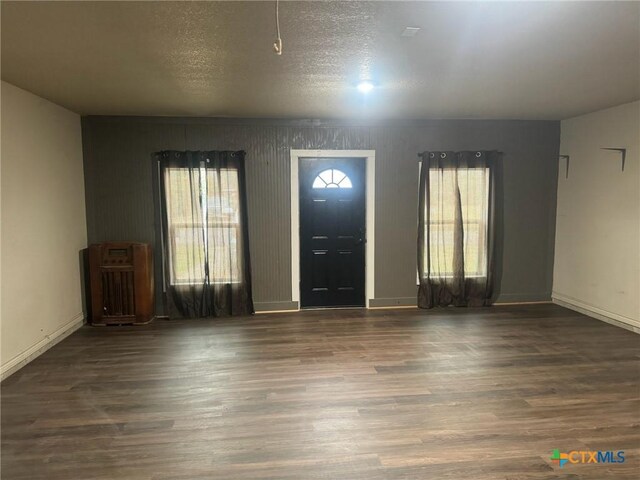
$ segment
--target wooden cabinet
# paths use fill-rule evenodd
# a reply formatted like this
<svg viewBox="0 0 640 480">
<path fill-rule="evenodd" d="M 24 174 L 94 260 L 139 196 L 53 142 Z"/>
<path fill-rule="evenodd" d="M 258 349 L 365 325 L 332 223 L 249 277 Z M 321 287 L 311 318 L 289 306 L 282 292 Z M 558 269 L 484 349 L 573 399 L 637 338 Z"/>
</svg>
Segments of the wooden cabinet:
<svg viewBox="0 0 640 480">
<path fill-rule="evenodd" d="M 95 325 L 124 324 L 144 324 L 150 322 L 154 315 L 154 291 L 152 253 L 150 245 L 139 243 L 103 243 L 91 245 L 88 250 L 90 304 L 90 324 Z"/>
</svg>

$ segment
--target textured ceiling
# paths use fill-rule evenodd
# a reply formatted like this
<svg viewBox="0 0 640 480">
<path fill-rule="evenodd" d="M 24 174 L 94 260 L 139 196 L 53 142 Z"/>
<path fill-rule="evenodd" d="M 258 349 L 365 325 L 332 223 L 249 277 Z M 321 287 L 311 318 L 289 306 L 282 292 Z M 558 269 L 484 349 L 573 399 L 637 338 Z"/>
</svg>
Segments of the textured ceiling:
<svg viewBox="0 0 640 480">
<path fill-rule="evenodd" d="M 453 2 L 281 2 L 280 9 L 284 54 L 276 57 L 271 48 L 275 35 L 274 2 L 1 2 L 1 78 L 82 114 L 353 118 L 478 118 L 560 119 L 640 98 L 640 2 L 463 3 Z M 366 96 L 354 89 L 360 78 L 371 78 L 378 87 Z M 405 25 L 422 27 L 416 38 L 400 37 Z"/>
</svg>

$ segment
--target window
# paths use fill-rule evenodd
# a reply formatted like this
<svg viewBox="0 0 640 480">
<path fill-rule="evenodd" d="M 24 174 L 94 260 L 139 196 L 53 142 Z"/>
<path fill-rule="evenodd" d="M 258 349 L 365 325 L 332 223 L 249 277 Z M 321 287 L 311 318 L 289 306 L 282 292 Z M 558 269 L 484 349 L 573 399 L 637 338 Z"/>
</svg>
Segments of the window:
<svg viewBox="0 0 640 480">
<path fill-rule="evenodd" d="M 241 250 L 240 205 L 238 174 L 236 169 L 203 169 L 167 168 L 165 172 L 165 186 L 169 240 L 170 262 L 170 281 L 172 285 L 204 284 L 207 269 L 210 283 L 238 283 L 242 281 Z"/>
<path fill-rule="evenodd" d="M 429 274 L 436 277 L 452 277 L 454 272 L 454 249 L 456 238 L 455 228 L 456 212 L 459 207 L 462 220 L 462 237 L 464 268 L 465 277 L 484 277 L 487 273 L 487 239 L 488 217 L 489 168 L 453 168 L 451 169 L 431 169 L 429 177 L 429 196 L 427 207 L 429 216 L 424 220 L 429 222 L 429 235 L 424 238 L 428 242 L 429 264 L 424 266 L 425 273 L 429 267 Z M 459 190 L 459 204 L 457 198 Z"/>
<path fill-rule="evenodd" d="M 352 188 L 352 183 L 348 176 L 340 170 L 334 169 L 328 169 L 321 172 L 313 181 L 312 188 L 316 189 L 333 188 Z"/>
</svg>

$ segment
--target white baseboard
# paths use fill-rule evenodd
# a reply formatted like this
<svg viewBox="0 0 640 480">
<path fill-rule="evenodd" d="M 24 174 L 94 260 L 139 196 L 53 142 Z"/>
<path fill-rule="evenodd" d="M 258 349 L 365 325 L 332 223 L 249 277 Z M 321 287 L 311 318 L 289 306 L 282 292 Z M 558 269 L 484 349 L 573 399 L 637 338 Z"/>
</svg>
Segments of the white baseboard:
<svg viewBox="0 0 640 480">
<path fill-rule="evenodd" d="M 636 333 L 640 333 L 640 321 L 599 308 L 574 298 L 553 292 L 552 297 L 553 302 L 559 305 L 616 326 L 632 331 Z"/>
<path fill-rule="evenodd" d="M 84 324 L 84 320 L 85 314 L 79 313 L 72 318 L 71 320 L 61 327 L 24 351 L 13 358 L 0 367 L 0 381 L 8 377 L 52 347 L 70 335 L 78 329 Z"/>
</svg>

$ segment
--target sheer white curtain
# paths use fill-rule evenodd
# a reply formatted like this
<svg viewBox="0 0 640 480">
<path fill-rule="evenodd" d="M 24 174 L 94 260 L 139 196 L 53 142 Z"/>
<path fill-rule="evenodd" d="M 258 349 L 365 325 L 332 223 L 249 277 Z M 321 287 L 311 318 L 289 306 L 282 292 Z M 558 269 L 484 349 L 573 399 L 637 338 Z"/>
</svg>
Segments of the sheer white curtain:
<svg viewBox="0 0 640 480">
<path fill-rule="evenodd" d="M 199 168 L 172 167 L 164 170 L 170 254 L 170 284 L 175 285 L 197 283 L 204 283 L 206 276 L 213 283 L 239 283 L 243 280 L 242 261 L 242 245 L 239 184 L 238 171 L 232 168 L 207 169 L 203 166 Z"/>
</svg>

